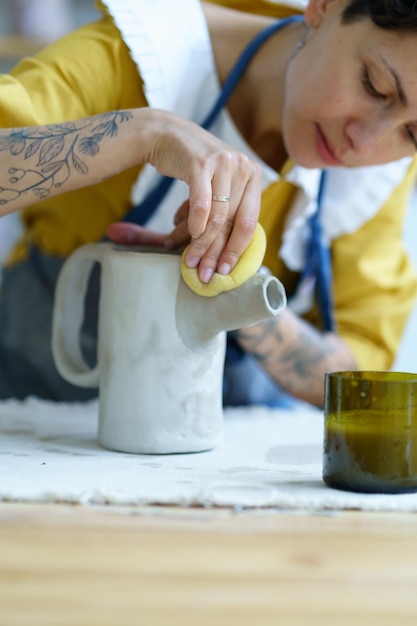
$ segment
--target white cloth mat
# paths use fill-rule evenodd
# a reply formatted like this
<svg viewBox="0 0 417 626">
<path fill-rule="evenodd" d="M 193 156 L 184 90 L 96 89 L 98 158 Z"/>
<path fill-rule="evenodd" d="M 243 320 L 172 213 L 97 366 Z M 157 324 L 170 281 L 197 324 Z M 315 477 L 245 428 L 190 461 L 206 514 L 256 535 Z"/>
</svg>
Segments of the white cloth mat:
<svg viewBox="0 0 417 626">
<path fill-rule="evenodd" d="M 309 409 L 294 412 L 257 407 L 248 409 L 229 409 L 225 411 L 224 441 L 215 449 L 204 453 L 173 455 L 135 455 L 109 451 L 100 447 L 96 439 L 98 407 L 96 402 L 74 405 L 58 404 L 32 399 L 22 403 L 12 401 L 0 402 L 0 500 L 7 501 L 87 503 L 91 504 L 213 506 L 236 508 L 259 507 L 313 511 L 348 509 L 399 511 L 417 511 L 417 494 L 385 495 L 349 493 L 328 488 L 322 481 L 322 459 L 323 417 L 321 412 Z"/>
</svg>

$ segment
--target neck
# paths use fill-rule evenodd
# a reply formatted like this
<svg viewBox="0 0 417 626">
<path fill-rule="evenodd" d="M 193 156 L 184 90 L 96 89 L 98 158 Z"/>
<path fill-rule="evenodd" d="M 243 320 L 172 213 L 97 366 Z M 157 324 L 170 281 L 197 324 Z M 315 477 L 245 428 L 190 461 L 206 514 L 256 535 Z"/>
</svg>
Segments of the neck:
<svg viewBox="0 0 417 626">
<path fill-rule="evenodd" d="M 228 110 L 238 130 L 258 156 L 270 166 L 279 171 L 287 158 L 282 136 L 282 114 L 285 76 L 287 63 L 297 44 L 302 39 L 305 28 L 304 23 L 296 23 L 287 26 L 267 39 L 253 57 L 235 89 L 228 103 Z M 274 20 L 233 11 L 214 11 L 210 8 L 206 15 L 212 40 L 213 48 L 220 79 L 222 83 L 248 43 L 262 30 L 272 24 Z"/>
<path fill-rule="evenodd" d="M 286 71 L 289 60 L 300 48 L 299 42 L 302 41 L 305 28 L 304 24 L 297 23 L 288 26 L 278 32 L 267 40 L 249 65 L 247 74 L 242 82 L 240 96 L 250 103 L 249 111 L 251 128 L 251 132 L 247 139 L 252 147 L 266 163 L 278 171 L 282 168 L 288 156 L 284 145 L 282 124 L 285 88 Z M 236 99 L 233 103 L 234 107 L 244 109 L 244 105 L 239 107 L 238 96 L 236 92 Z"/>
</svg>

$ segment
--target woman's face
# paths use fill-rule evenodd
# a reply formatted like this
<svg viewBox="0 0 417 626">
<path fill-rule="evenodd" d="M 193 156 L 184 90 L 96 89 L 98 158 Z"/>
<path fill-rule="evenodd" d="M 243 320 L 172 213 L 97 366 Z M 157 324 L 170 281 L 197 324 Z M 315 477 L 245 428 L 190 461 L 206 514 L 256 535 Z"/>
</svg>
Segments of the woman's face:
<svg viewBox="0 0 417 626">
<path fill-rule="evenodd" d="M 377 27 L 367 18 L 348 25 L 340 25 L 340 12 L 346 0 L 310 0 L 305 20 L 310 27 L 304 46 L 288 65 L 286 73 L 282 123 L 284 141 L 288 154 L 298 163 L 306 167 L 354 167 L 381 164 L 414 154 L 417 148 L 417 34 L 407 34 L 384 30 Z"/>
</svg>

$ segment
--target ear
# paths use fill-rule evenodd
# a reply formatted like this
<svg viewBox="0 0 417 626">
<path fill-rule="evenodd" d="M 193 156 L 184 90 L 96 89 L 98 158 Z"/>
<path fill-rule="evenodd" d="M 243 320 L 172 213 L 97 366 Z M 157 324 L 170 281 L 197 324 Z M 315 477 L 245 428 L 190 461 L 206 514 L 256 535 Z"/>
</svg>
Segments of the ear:
<svg viewBox="0 0 417 626">
<path fill-rule="evenodd" d="M 337 0 L 309 0 L 304 14 L 307 25 L 313 28 L 318 28 L 321 24 L 330 4 L 339 1 Z"/>
</svg>

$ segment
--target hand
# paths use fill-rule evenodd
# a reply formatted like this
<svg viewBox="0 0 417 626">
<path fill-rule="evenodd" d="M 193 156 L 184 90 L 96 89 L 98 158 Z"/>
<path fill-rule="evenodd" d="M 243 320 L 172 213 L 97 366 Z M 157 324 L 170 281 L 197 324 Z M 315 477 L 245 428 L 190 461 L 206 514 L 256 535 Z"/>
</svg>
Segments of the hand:
<svg viewBox="0 0 417 626">
<path fill-rule="evenodd" d="M 150 133 L 149 150 L 145 160 L 154 165 L 162 174 L 183 180 L 190 186 L 189 199 L 178 211 L 174 230 L 165 239 L 163 245 L 174 248 L 183 246 L 191 239 L 191 243 L 185 261 L 189 267 L 198 267 L 199 278 L 204 282 L 208 282 L 215 271 L 225 275 L 231 271 L 251 241 L 259 215 L 262 186 L 260 166 L 238 151 L 232 148 L 197 125 L 166 112 L 147 109 L 146 114 L 151 118 L 147 122 L 147 128 Z M 135 243 L 143 243 L 143 232 L 135 231 L 140 240 Z M 227 201 L 216 199 L 216 195 L 231 199 Z"/>
<path fill-rule="evenodd" d="M 174 229 L 163 245 L 167 247 L 180 247 L 192 240 L 185 262 L 191 267 L 198 267 L 199 278 L 207 283 L 215 270 L 226 275 L 235 265 L 252 240 L 260 209 L 261 189 L 261 170 L 260 166 L 195 124 L 169 112 L 143 107 L 129 110 L 109 112 L 70 122 L 53 125 L 21 128 L 17 134 L 12 128 L 0 129 L 0 140 L 4 148 L 0 151 L 0 186 L 7 197 L 3 194 L 0 215 L 25 208 L 40 198 L 48 198 L 99 183 L 128 169 L 149 163 L 156 167 L 161 174 L 185 181 L 189 187 L 189 200 L 180 208 Z M 52 130 L 59 138 L 59 155 L 50 153 L 49 158 L 57 159 L 57 169 L 44 174 L 39 163 L 37 152 L 10 148 L 16 141 L 24 143 L 35 136 L 41 142 L 46 142 Z M 10 168 L 25 175 L 37 172 L 38 182 L 30 186 L 31 194 L 18 186 L 21 176 L 10 185 Z M 53 182 L 49 188 L 44 184 L 45 176 Z M 61 171 L 64 181 L 55 184 Z M 223 196 L 231 200 L 222 201 Z"/>
</svg>

